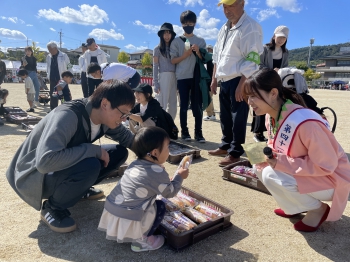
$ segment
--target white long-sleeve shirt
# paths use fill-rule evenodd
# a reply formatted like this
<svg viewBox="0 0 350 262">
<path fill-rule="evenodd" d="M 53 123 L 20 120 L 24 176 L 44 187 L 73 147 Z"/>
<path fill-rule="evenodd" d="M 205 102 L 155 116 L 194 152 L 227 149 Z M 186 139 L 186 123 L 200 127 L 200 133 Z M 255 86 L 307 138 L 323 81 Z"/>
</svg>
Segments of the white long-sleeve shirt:
<svg viewBox="0 0 350 262">
<path fill-rule="evenodd" d="M 243 75 L 248 77 L 258 70 L 260 56 L 263 52 L 263 46 L 262 41 L 263 35 L 261 26 L 244 12 L 242 16 L 239 20 L 236 25 L 230 28 L 230 21 L 226 22 L 219 31 L 218 38 L 213 51 L 213 63 L 216 64 L 216 80 L 227 81 Z"/>
</svg>

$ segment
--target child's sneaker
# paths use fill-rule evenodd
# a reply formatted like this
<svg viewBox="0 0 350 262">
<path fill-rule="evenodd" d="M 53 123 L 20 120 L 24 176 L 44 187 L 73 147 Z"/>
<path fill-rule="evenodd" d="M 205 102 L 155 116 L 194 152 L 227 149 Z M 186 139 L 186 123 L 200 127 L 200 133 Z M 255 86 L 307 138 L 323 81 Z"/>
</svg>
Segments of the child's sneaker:
<svg viewBox="0 0 350 262">
<path fill-rule="evenodd" d="M 30 108 L 25 111 L 27 112 L 34 112 L 35 111 L 34 108 Z"/>
<path fill-rule="evenodd" d="M 140 252 L 147 251 L 156 250 L 162 247 L 165 241 L 164 237 L 161 235 L 154 235 L 147 237 L 145 236 L 139 239 L 135 240 L 135 242 L 133 242 L 131 246 L 131 250 L 135 252 Z"/>
<path fill-rule="evenodd" d="M 209 121 L 212 120 L 212 121 L 216 120 L 216 116 L 214 115 L 210 116 L 207 116 L 203 117 L 204 122 L 205 121 Z"/>
</svg>

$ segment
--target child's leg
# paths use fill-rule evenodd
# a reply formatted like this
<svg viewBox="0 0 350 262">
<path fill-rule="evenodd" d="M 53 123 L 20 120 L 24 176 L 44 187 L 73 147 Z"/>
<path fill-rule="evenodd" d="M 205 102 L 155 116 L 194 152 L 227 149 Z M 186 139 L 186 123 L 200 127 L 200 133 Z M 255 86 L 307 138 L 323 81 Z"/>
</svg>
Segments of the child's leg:
<svg viewBox="0 0 350 262">
<path fill-rule="evenodd" d="M 164 217 L 166 210 L 164 202 L 160 200 L 157 200 L 155 201 L 156 205 L 156 216 L 153 224 L 150 230 L 147 235 L 147 237 L 152 236 L 150 235 L 154 235 L 153 234 L 160 224 Z"/>
</svg>

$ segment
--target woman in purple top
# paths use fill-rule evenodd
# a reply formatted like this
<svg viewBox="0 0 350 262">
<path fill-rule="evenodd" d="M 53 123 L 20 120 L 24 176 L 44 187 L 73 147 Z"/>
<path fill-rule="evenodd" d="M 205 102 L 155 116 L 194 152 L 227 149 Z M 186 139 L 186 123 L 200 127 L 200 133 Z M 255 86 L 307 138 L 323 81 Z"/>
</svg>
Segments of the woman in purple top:
<svg viewBox="0 0 350 262">
<path fill-rule="evenodd" d="M 39 81 L 37 77 L 37 61 L 33 54 L 33 50 L 31 46 L 27 46 L 25 49 L 25 54 L 27 54 L 23 57 L 22 58 L 21 62 L 21 66 L 28 71 L 28 75 L 32 80 L 34 85 L 35 91 L 35 98 L 34 105 L 38 106 L 39 104 L 39 97 L 40 85 Z"/>
</svg>

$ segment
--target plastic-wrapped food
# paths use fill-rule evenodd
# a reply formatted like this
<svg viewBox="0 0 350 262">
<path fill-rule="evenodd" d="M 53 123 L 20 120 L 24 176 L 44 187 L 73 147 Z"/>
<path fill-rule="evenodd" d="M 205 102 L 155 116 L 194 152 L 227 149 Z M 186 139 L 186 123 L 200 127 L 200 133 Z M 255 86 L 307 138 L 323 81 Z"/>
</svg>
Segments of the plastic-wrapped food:
<svg viewBox="0 0 350 262">
<path fill-rule="evenodd" d="M 163 201 L 165 205 L 167 211 L 175 211 L 179 210 L 179 207 L 169 200 L 160 195 L 159 196 L 158 194 L 157 199 Z"/>
<path fill-rule="evenodd" d="M 245 166 L 236 166 L 231 169 L 231 171 L 232 171 L 236 173 L 245 175 L 255 178 L 257 178 L 256 174 L 253 172 L 253 168 L 252 168 Z"/>
<path fill-rule="evenodd" d="M 177 228 L 171 224 L 167 222 L 167 221 L 163 219 L 161 222 L 161 224 L 169 230 L 173 232 L 178 234 L 184 231 L 185 230 L 179 230 L 181 229 Z"/>
<path fill-rule="evenodd" d="M 183 201 L 185 205 L 185 206 L 190 207 L 194 208 L 193 207 L 199 204 L 199 201 L 196 199 L 183 193 L 184 192 L 179 191 L 177 195 L 177 197 Z"/>
<path fill-rule="evenodd" d="M 182 212 L 188 217 L 194 221 L 198 223 L 204 223 L 211 220 L 212 219 L 208 216 L 194 209 L 187 207 Z"/>
<path fill-rule="evenodd" d="M 222 213 L 219 211 L 214 209 L 209 206 L 204 204 L 205 203 L 200 202 L 200 204 L 195 207 L 196 210 L 210 217 L 211 218 L 215 218 L 219 216 L 222 216 Z"/>
<path fill-rule="evenodd" d="M 189 230 L 192 228 L 189 225 L 182 223 L 183 222 L 179 220 L 174 217 L 169 215 L 165 215 L 163 219 L 168 223 L 172 225 L 176 228 L 180 230 L 180 231 L 184 231 Z"/>
<path fill-rule="evenodd" d="M 167 199 L 171 202 L 176 206 L 177 206 L 177 209 L 175 210 L 180 210 L 178 209 L 183 210 L 185 207 L 185 203 L 179 198 L 175 196 L 175 197 Z"/>
<path fill-rule="evenodd" d="M 197 226 L 197 224 L 195 223 L 190 219 L 181 213 L 182 212 L 177 211 L 173 211 L 175 212 L 170 212 L 170 215 L 183 224 L 184 224 L 191 229 Z"/>
</svg>

